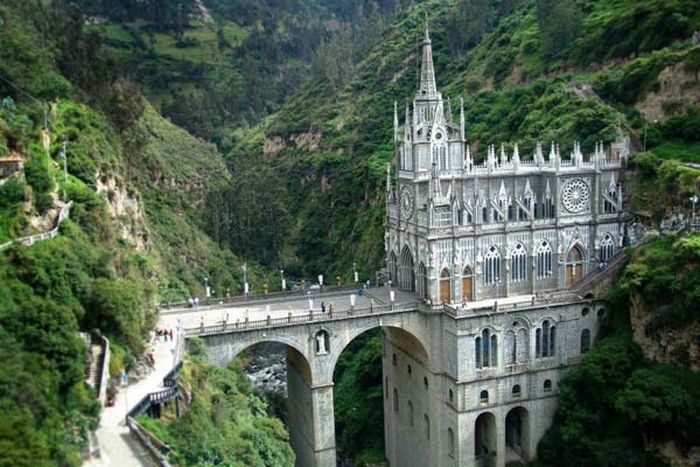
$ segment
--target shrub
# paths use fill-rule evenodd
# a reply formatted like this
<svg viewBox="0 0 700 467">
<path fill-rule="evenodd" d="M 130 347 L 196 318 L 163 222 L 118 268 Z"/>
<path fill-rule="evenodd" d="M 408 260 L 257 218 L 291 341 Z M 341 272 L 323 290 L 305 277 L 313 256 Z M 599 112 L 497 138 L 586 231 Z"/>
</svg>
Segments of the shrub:
<svg viewBox="0 0 700 467">
<path fill-rule="evenodd" d="M 24 199 L 24 183 L 20 180 L 16 178 L 11 178 L 2 185 L 0 185 L 0 208 L 6 208 L 16 203 L 22 202 Z"/>
</svg>

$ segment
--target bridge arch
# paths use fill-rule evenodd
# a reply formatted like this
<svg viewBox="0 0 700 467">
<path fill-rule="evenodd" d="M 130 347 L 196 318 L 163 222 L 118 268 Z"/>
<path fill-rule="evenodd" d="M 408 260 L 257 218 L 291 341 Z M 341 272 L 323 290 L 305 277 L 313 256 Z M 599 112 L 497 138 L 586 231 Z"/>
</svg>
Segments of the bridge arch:
<svg viewBox="0 0 700 467">
<path fill-rule="evenodd" d="M 357 338 L 361 335 L 373 329 L 380 328 L 388 335 L 394 344 L 398 346 L 414 359 L 429 367 L 431 360 L 427 348 L 423 343 L 424 339 L 418 337 L 420 334 L 404 327 L 388 324 L 384 325 L 378 321 L 370 324 L 354 329 L 343 337 L 343 342 L 336 345 L 332 345 L 330 354 L 331 358 L 327 367 L 329 372 L 328 377 L 328 381 L 332 380 L 334 370 L 341 355 L 346 348 Z"/>
<path fill-rule="evenodd" d="M 209 359 L 210 363 L 222 367 L 228 366 L 230 362 L 242 352 L 252 347 L 267 343 L 274 343 L 284 345 L 286 350 L 286 356 L 288 364 L 292 362 L 306 383 L 310 385 L 314 380 L 315 373 L 311 363 L 313 357 L 308 355 L 306 347 L 296 338 L 278 333 L 271 333 L 269 334 L 264 332 L 252 339 L 232 339 L 226 335 L 215 335 L 202 337 L 209 349 Z"/>
</svg>

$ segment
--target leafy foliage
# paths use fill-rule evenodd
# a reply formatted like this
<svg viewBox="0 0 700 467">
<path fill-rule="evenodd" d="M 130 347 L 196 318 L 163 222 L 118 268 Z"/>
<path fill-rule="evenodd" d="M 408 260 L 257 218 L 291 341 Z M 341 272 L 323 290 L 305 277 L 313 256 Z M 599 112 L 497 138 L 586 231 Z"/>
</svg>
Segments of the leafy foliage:
<svg viewBox="0 0 700 467">
<path fill-rule="evenodd" d="M 336 418 L 336 441 L 344 456 L 355 460 L 355 465 L 365 465 L 384 461 L 383 395 L 382 388 L 382 333 L 380 328 L 358 336 L 343 352 L 336 365 L 334 377 L 334 405 Z"/>
<path fill-rule="evenodd" d="M 288 434 L 280 420 L 268 417 L 266 403 L 253 392 L 241 366 L 234 363 L 227 369 L 206 365 L 196 351 L 194 356 L 185 363 L 182 383 L 191 388 L 193 396 L 190 406 L 183 416 L 170 422 L 159 420 L 141 419 L 145 426 L 158 434 L 175 451 L 175 461 L 182 465 L 279 466 L 293 466 L 295 457 L 290 447 Z"/>
</svg>

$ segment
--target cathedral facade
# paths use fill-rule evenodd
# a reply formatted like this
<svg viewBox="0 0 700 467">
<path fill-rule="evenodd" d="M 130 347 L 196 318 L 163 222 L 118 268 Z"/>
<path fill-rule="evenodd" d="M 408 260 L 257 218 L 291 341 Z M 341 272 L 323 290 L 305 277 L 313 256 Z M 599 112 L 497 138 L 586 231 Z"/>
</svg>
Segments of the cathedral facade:
<svg viewBox="0 0 700 467">
<path fill-rule="evenodd" d="M 588 274 L 605 267 L 623 246 L 624 224 L 620 175 L 629 151 L 623 140 L 606 147 L 599 143 L 587 157 L 576 142 L 568 157 L 562 157 L 558 144 L 536 145 L 532 159 L 521 156 L 518 146 L 489 146 L 484 160 L 478 164 L 470 151 L 462 103 L 455 122 L 449 101 L 444 101 L 436 85 L 430 37 L 426 31 L 423 43 L 421 80 L 411 108 L 406 107 L 404 122 L 400 125 L 398 108 L 394 110 L 395 179 L 387 168 L 385 249 L 389 287 L 417 293 L 425 305 L 422 346 L 394 331 L 385 331 L 383 364 L 386 455 L 392 466 L 522 466 L 536 455 L 537 444 L 551 423 L 556 409 L 559 380 L 570 366 L 577 364 L 596 338 L 599 322 L 605 311 L 603 301 L 576 294 L 576 285 Z"/>
<path fill-rule="evenodd" d="M 622 218 L 620 171 L 629 151 L 625 142 L 615 142 L 608 149 L 599 144 L 587 158 L 576 142 L 568 158 L 562 158 L 558 144 L 537 145 L 532 158 L 526 160 L 519 152 L 518 146 L 489 146 L 485 160 L 478 165 L 471 153 L 466 134 L 463 103 L 460 107 L 459 122 L 454 122 L 449 101 L 445 102 L 436 85 L 430 40 L 426 31 L 423 47 L 421 78 L 412 109 L 406 108 L 404 123 L 400 125 L 396 107 L 394 115 L 394 136 L 396 164 L 395 182 L 387 172 L 387 212 L 385 242 L 388 276 L 395 287 L 416 292 L 431 303 L 460 303 L 525 294 L 536 294 L 570 287 L 592 270 L 605 264 L 622 246 L 624 230 Z"/>
</svg>

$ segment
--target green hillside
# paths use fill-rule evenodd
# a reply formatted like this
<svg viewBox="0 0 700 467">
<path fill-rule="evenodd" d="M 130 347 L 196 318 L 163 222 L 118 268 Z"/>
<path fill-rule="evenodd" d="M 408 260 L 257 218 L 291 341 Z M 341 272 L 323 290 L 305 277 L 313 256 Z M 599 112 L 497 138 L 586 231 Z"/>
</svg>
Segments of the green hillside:
<svg viewBox="0 0 700 467">
<path fill-rule="evenodd" d="M 170 2 L 118 0 L 107 2 L 80 1 L 76 3 L 93 19 L 90 29 L 102 35 L 122 68 L 144 86 L 148 97 L 165 116 L 195 134 L 225 146 L 230 143 L 230 131 L 239 126 L 251 124 L 280 107 L 309 76 L 316 49 L 329 39 L 333 31 L 352 27 L 360 18 L 375 21 L 390 15 L 394 1 L 376 1 L 248 0 L 218 0 Z"/>
</svg>

